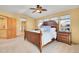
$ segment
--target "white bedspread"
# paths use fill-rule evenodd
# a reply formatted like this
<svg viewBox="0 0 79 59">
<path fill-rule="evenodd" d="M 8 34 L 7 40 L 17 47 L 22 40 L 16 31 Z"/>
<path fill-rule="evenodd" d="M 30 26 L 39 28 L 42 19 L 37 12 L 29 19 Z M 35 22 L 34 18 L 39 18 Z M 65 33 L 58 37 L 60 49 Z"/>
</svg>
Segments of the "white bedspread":
<svg viewBox="0 0 79 59">
<path fill-rule="evenodd" d="M 42 46 L 46 44 L 52 40 L 54 38 L 55 40 L 57 36 L 56 29 L 55 28 L 51 28 L 50 31 L 44 31 L 42 28 Z"/>
</svg>

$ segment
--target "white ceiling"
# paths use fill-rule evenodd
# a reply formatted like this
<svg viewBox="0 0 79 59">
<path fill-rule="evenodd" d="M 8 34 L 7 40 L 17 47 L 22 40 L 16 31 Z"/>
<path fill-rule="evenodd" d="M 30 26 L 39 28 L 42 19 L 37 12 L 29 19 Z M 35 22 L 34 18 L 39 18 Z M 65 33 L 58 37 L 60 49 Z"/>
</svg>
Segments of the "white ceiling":
<svg viewBox="0 0 79 59">
<path fill-rule="evenodd" d="M 38 18 L 39 17 L 44 16 L 58 12 L 70 9 L 79 7 L 78 5 L 42 5 L 44 9 L 45 8 L 49 11 L 45 11 L 40 14 L 41 13 L 32 13 L 33 10 L 31 10 L 28 8 L 37 7 L 34 5 L 0 5 L 0 11 L 3 11 L 12 13 L 16 14 L 17 13 L 24 14 L 34 18 Z"/>
</svg>

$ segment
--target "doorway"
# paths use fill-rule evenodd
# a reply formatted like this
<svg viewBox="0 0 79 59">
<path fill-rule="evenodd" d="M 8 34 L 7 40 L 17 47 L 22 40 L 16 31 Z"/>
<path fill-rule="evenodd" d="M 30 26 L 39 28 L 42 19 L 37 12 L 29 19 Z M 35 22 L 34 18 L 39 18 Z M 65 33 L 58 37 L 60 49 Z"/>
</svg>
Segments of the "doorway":
<svg viewBox="0 0 79 59">
<path fill-rule="evenodd" d="M 21 30 L 22 34 L 24 34 L 24 30 L 26 30 L 26 21 L 21 21 Z"/>
</svg>

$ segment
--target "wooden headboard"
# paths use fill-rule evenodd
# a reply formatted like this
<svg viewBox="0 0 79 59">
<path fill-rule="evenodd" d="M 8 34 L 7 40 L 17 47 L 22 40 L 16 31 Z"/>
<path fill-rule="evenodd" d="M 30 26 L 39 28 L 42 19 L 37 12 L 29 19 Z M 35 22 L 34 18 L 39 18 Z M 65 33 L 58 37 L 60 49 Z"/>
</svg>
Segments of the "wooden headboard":
<svg viewBox="0 0 79 59">
<path fill-rule="evenodd" d="M 51 26 L 51 28 L 56 28 L 58 31 L 58 25 L 55 21 L 51 20 L 43 22 L 42 26 Z"/>
</svg>

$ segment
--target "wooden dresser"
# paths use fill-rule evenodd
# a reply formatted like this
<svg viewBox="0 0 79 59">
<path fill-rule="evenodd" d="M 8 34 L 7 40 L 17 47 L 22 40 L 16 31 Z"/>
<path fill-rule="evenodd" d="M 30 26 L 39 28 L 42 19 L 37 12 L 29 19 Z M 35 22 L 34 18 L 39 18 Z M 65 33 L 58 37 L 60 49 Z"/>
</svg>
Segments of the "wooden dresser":
<svg viewBox="0 0 79 59">
<path fill-rule="evenodd" d="M 15 19 L 11 17 L 0 15 L 0 39 L 6 39 L 15 38 L 16 36 L 16 19 Z"/>
<path fill-rule="evenodd" d="M 61 42 L 68 43 L 66 44 L 71 44 L 71 33 L 69 32 L 58 32 L 57 35 L 57 40 Z"/>
</svg>

